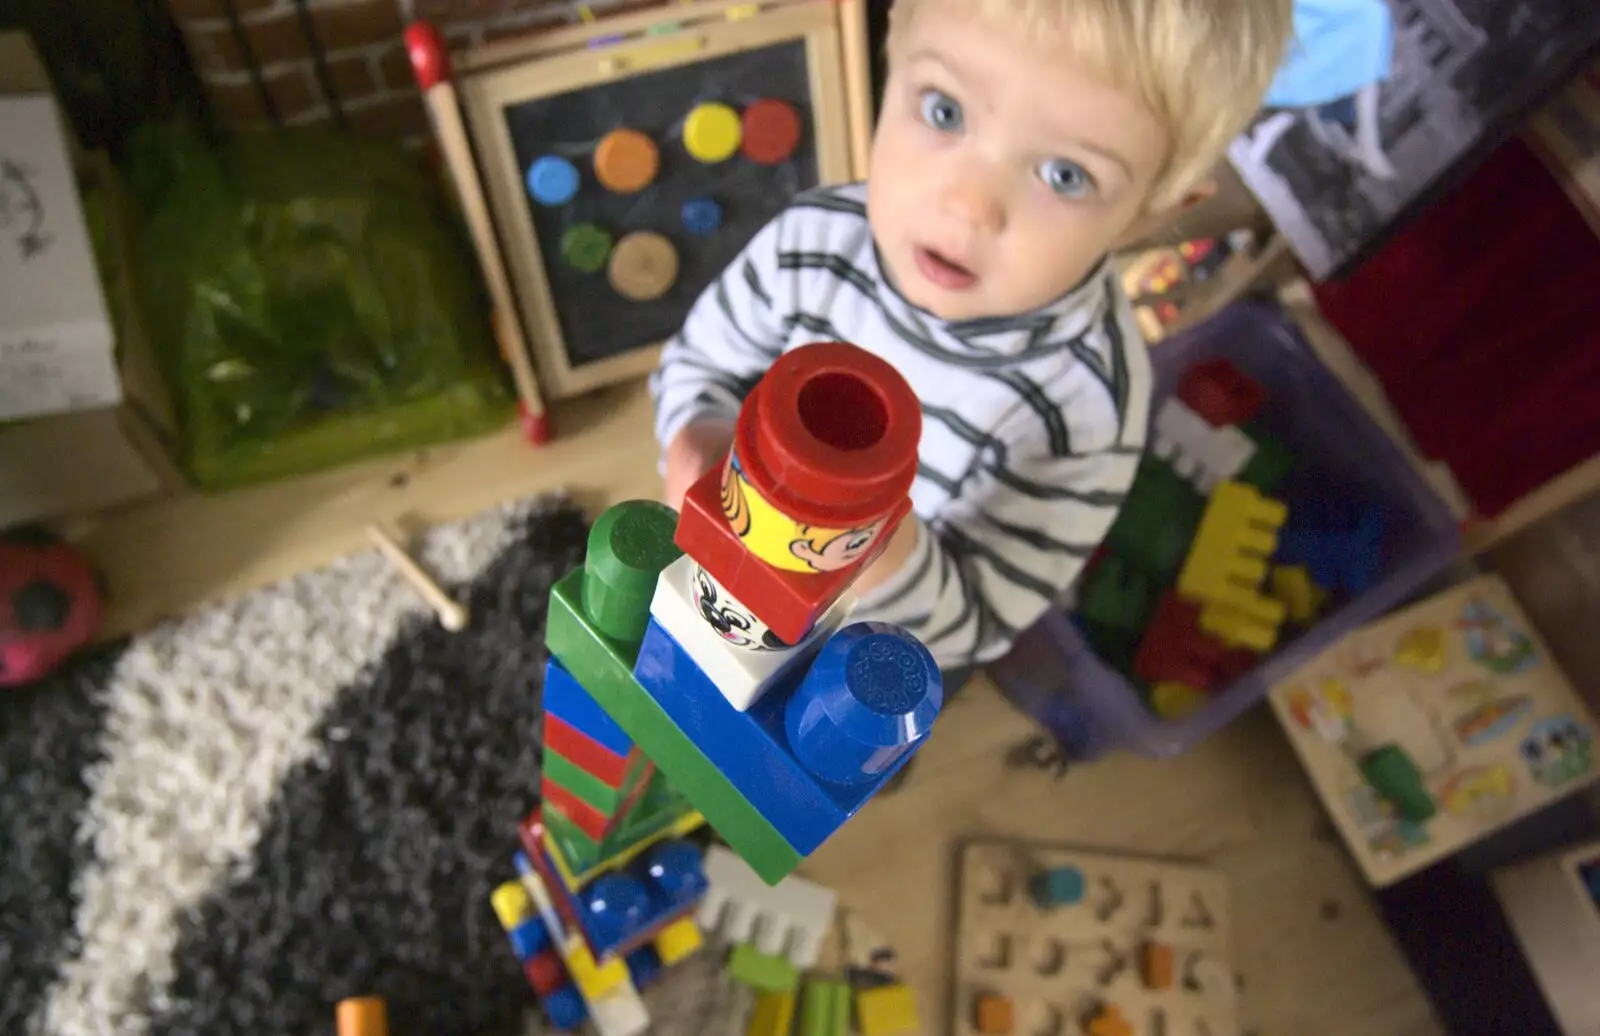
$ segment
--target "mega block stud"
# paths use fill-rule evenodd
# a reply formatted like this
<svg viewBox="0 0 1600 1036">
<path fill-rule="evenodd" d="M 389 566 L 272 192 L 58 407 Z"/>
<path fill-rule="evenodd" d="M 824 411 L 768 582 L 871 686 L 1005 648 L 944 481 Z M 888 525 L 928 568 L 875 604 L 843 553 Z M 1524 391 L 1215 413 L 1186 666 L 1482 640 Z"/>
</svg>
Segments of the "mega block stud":
<svg viewBox="0 0 1600 1036">
<path fill-rule="evenodd" d="M 804 573 L 844 570 L 858 566 L 876 539 L 884 534 L 890 517 L 909 492 L 916 473 L 921 427 L 921 407 L 909 384 L 890 364 L 866 350 L 841 342 L 823 342 L 788 351 L 774 363 L 740 409 L 733 448 L 725 464 L 721 485 L 724 516 L 750 552 L 773 567 Z"/>
<path fill-rule="evenodd" d="M 901 628 L 869 621 L 850 625 L 828 640 L 787 704 L 784 718 L 790 746 L 797 758 L 818 777 L 839 784 L 857 784 L 877 778 L 926 739 L 942 705 L 942 677 L 930 651 L 919 641 Z"/>
<path fill-rule="evenodd" d="M 676 512 L 655 501 L 633 500 L 610 508 L 591 526 L 584 565 L 583 602 L 586 613 L 600 630 L 618 641 L 637 643 L 642 637 L 659 574 L 680 553 L 669 537 L 678 522 Z"/>
</svg>

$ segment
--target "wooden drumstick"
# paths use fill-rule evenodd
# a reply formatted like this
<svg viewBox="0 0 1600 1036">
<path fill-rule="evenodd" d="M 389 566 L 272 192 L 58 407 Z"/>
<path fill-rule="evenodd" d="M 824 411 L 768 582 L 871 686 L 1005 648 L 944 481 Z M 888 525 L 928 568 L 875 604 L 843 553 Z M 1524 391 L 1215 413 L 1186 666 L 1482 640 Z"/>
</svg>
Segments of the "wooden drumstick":
<svg viewBox="0 0 1600 1036">
<path fill-rule="evenodd" d="M 545 404 L 517 313 L 511 288 L 477 172 L 451 75 L 450 62 L 440 35 L 430 23 L 418 21 L 410 24 L 404 33 L 409 59 L 430 115 L 438 144 L 459 198 L 477 252 L 495 312 L 493 316 L 496 337 L 510 367 L 522 404 L 527 438 L 536 445 L 547 441 L 550 431 Z"/>
<path fill-rule="evenodd" d="M 435 611 L 442 626 L 448 631 L 456 632 L 467 628 L 469 617 L 467 609 L 448 594 L 381 525 L 374 523 L 367 527 L 368 537 L 399 572 L 418 592 Z"/>
</svg>

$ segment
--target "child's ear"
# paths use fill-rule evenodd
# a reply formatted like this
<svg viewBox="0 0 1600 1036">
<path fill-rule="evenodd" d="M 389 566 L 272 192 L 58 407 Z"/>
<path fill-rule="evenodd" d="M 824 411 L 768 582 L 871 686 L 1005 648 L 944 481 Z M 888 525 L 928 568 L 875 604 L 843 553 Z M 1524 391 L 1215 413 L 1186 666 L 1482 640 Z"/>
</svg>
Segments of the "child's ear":
<svg viewBox="0 0 1600 1036">
<path fill-rule="evenodd" d="M 1218 192 L 1218 184 L 1214 179 L 1208 178 L 1194 186 L 1176 203 L 1159 210 L 1150 211 L 1136 219 L 1119 238 L 1115 248 L 1124 249 L 1153 236 L 1157 236 L 1164 240 L 1169 236 L 1161 232 L 1165 227 L 1182 215 L 1213 197 Z"/>
</svg>

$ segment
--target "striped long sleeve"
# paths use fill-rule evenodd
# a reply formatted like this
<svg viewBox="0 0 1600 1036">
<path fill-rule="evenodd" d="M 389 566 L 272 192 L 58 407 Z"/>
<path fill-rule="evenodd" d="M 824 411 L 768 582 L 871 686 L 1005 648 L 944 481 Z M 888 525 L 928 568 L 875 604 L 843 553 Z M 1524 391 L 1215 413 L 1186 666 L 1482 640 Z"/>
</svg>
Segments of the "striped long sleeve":
<svg viewBox="0 0 1600 1036">
<path fill-rule="evenodd" d="M 917 477 L 911 492 L 918 541 L 906 566 L 861 601 L 856 616 L 896 622 L 918 634 L 945 668 L 992 660 L 1007 651 L 1017 635 L 1063 598 L 1103 539 L 1133 479 L 1147 433 L 1150 378 L 1147 354 L 1108 260 L 1060 300 L 1034 313 L 945 322 L 901 297 L 879 259 L 866 215 L 864 187 L 849 185 L 805 192 L 761 231 L 694 305 L 681 332 L 670 341 L 651 380 L 658 440 L 664 448 L 688 421 L 706 417 L 733 419 L 745 397 L 781 353 L 824 338 L 847 341 L 885 358 L 905 377 L 922 404 L 923 424 Z"/>
</svg>

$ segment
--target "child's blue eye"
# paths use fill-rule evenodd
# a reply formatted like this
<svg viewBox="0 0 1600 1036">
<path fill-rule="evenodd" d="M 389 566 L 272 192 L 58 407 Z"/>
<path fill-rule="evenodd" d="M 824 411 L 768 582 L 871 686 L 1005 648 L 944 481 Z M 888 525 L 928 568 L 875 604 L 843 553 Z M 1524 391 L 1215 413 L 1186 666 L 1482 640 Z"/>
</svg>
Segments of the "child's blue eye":
<svg viewBox="0 0 1600 1036">
<path fill-rule="evenodd" d="M 1090 193 L 1095 189 L 1094 180 L 1086 170 L 1078 163 L 1063 159 L 1047 161 L 1040 167 L 1040 176 L 1051 190 L 1064 197 L 1081 197 Z"/>
<path fill-rule="evenodd" d="M 955 132 L 961 130 L 963 123 L 963 114 L 959 102 L 938 90 L 928 89 L 919 96 L 922 119 L 931 127 L 947 132 Z"/>
</svg>

